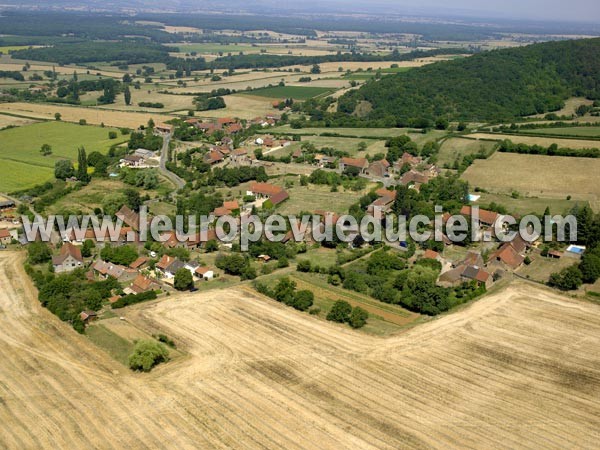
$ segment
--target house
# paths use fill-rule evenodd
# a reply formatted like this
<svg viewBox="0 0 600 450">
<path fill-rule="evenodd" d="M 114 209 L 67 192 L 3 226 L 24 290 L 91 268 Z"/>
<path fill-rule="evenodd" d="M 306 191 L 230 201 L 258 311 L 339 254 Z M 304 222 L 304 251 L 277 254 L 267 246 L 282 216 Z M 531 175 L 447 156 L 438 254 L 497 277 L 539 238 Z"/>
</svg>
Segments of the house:
<svg viewBox="0 0 600 450">
<path fill-rule="evenodd" d="M 161 123 L 155 125 L 154 130 L 156 133 L 163 134 L 172 134 L 174 130 L 174 126 L 169 124 Z"/>
<path fill-rule="evenodd" d="M 297 148 L 292 154 L 292 158 L 297 159 L 302 157 L 303 152 L 301 148 Z"/>
<path fill-rule="evenodd" d="M 479 209 L 479 213 L 478 213 L 480 225 L 483 225 L 489 227 L 493 227 L 500 218 L 501 220 L 502 216 L 496 212 Z M 464 205 L 460 210 L 460 214 L 466 216 L 471 217 L 472 213 L 472 207 L 468 205 Z"/>
<path fill-rule="evenodd" d="M 123 205 L 116 214 L 116 217 L 133 230 L 138 232 L 140 229 L 140 217 L 138 213 L 130 209 L 127 205 Z"/>
<path fill-rule="evenodd" d="M 467 266 L 464 270 L 462 274 L 462 278 L 466 281 L 476 281 L 479 285 L 483 285 L 487 288 L 491 287 L 493 283 L 493 278 L 491 274 L 478 266 Z"/>
<path fill-rule="evenodd" d="M 242 164 L 247 163 L 249 162 L 248 155 L 249 152 L 248 149 L 241 148 L 239 149 L 233 150 L 230 155 L 230 160 L 235 164 Z"/>
<path fill-rule="evenodd" d="M 417 189 L 419 189 L 421 185 L 426 183 L 429 181 L 429 177 L 424 173 L 412 169 L 402 175 L 400 179 L 400 184 Z"/>
<path fill-rule="evenodd" d="M 84 324 L 88 324 L 88 323 L 97 319 L 98 317 L 96 312 L 94 311 L 83 311 L 80 313 L 80 317 Z"/>
<path fill-rule="evenodd" d="M 211 280 L 214 278 L 214 271 L 210 269 L 207 267 L 197 267 L 194 272 L 195 276 L 206 281 Z"/>
<path fill-rule="evenodd" d="M 214 149 L 212 150 L 211 150 L 203 156 L 203 161 L 206 163 L 211 165 L 216 164 L 222 162 L 224 158 L 222 153 L 218 150 Z"/>
<path fill-rule="evenodd" d="M 499 265 L 504 268 L 505 267 L 514 270 L 521 266 L 523 263 L 525 258 L 520 254 L 517 251 L 510 243 L 503 243 L 498 250 L 490 255 L 488 261 L 488 266 L 492 266 Z"/>
<path fill-rule="evenodd" d="M 10 209 L 15 207 L 15 202 L 11 200 L 2 200 L 4 201 L 0 201 L 0 210 Z"/>
<path fill-rule="evenodd" d="M 380 197 L 369 205 L 367 209 L 367 213 L 373 216 L 377 207 L 382 213 L 386 213 L 390 211 L 395 201 L 397 193 L 396 191 L 392 191 L 385 189 L 380 189 L 375 192 Z"/>
<path fill-rule="evenodd" d="M 53 269 L 55 273 L 59 273 L 70 272 L 78 268 L 83 266 L 83 258 L 79 248 L 70 243 L 64 243 L 61 248 L 59 255 L 52 258 Z"/>
<path fill-rule="evenodd" d="M 375 161 L 370 164 L 367 170 L 367 175 L 374 177 L 383 178 L 389 176 L 388 172 L 390 165 L 387 160 L 383 159 L 384 160 Z"/>
<path fill-rule="evenodd" d="M 339 168 L 340 172 L 344 172 L 348 167 L 353 167 L 359 169 L 359 174 L 365 174 L 369 166 L 368 160 L 364 158 L 354 158 L 344 157 L 340 159 Z"/>
<path fill-rule="evenodd" d="M 139 270 L 143 268 L 147 265 L 148 261 L 148 258 L 144 256 L 140 256 L 140 257 L 130 264 L 129 267 L 132 269 Z"/>
<path fill-rule="evenodd" d="M 258 182 L 251 184 L 250 189 L 247 193 L 247 195 L 251 195 L 258 199 L 263 199 L 267 198 L 271 201 L 274 206 L 284 201 L 289 198 L 289 194 L 283 188 L 267 183 Z"/>
<path fill-rule="evenodd" d="M 159 284 L 154 280 L 143 275 L 138 274 L 132 283 L 130 289 L 136 294 L 138 294 L 150 291 L 159 289 Z"/>
<path fill-rule="evenodd" d="M 135 154 L 131 154 L 133 155 L 127 155 L 120 160 L 121 164 L 121 167 L 139 168 L 145 165 L 145 159 L 143 156 Z"/>
<path fill-rule="evenodd" d="M 437 252 L 433 250 L 429 249 L 427 249 L 422 256 L 423 259 L 430 259 L 442 262 L 442 258 L 441 255 Z"/>
<path fill-rule="evenodd" d="M 237 121 L 235 119 L 228 117 L 224 117 L 222 118 L 218 118 L 217 120 L 217 124 L 221 126 L 227 126 L 233 124 L 235 124 Z"/>
<path fill-rule="evenodd" d="M 155 268 L 160 271 L 164 273 L 169 266 L 174 262 L 176 258 L 167 255 L 163 255 L 160 260 L 156 263 Z"/>
<path fill-rule="evenodd" d="M 275 143 L 275 141 L 272 136 L 267 136 L 263 138 L 263 143 L 262 145 L 268 148 L 270 148 L 274 147 Z"/>
<path fill-rule="evenodd" d="M 550 258 L 559 259 L 560 259 L 565 255 L 561 252 L 556 250 L 552 250 L 548 252 L 548 257 Z"/>
<path fill-rule="evenodd" d="M 241 124 L 239 123 L 234 123 L 226 127 L 226 132 L 229 134 L 235 134 L 243 130 L 243 128 Z"/>
<path fill-rule="evenodd" d="M 141 148 L 139 148 L 134 151 L 134 155 L 137 155 L 142 157 L 147 160 L 156 156 L 154 152 L 153 151 Z"/>
<path fill-rule="evenodd" d="M 137 271 L 128 267 L 122 266 L 99 260 L 95 262 L 92 266 L 93 271 L 97 273 L 100 277 L 106 279 L 112 277 L 116 279 L 120 282 L 130 282 L 138 275 Z"/>
<path fill-rule="evenodd" d="M 9 230 L 5 229 L 0 229 L 0 244 L 3 245 L 7 245 L 11 243 L 13 238 Z"/>
<path fill-rule="evenodd" d="M 261 262 L 267 263 L 268 262 L 272 259 L 271 258 L 269 255 L 259 255 L 257 258 L 258 261 Z"/>
</svg>

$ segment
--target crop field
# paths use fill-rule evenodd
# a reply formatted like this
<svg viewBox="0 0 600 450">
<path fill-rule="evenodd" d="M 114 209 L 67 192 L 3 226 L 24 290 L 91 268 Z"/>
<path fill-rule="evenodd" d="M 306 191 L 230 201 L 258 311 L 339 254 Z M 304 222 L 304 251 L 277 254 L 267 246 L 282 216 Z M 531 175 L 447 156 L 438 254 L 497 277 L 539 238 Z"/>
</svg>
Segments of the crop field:
<svg viewBox="0 0 600 450">
<path fill-rule="evenodd" d="M 467 447 L 594 448 L 600 436 L 600 355 L 596 352 L 600 330 L 600 306 L 571 299 L 528 284 L 516 284 L 456 312 L 387 338 L 370 336 L 314 318 L 244 290 L 232 289 L 182 295 L 149 305 L 138 305 L 121 313 L 128 321 L 147 331 L 158 329 L 174 339 L 187 356 L 159 367 L 149 374 L 134 374 L 39 306 L 22 266 L 23 254 L 1 253 L 0 276 L 6 281 L 0 291 L 1 361 L 0 445 L 7 449 L 105 447 L 158 448 L 168 444 L 178 448 L 293 448 L 302 443 L 308 448 L 461 448 Z"/>
<path fill-rule="evenodd" d="M 254 96 L 264 97 L 274 99 L 280 99 L 291 98 L 297 100 L 305 100 L 332 92 L 332 88 L 299 86 L 278 86 L 274 87 L 253 90 L 251 95 Z"/>
<path fill-rule="evenodd" d="M 460 138 L 451 138 L 444 141 L 440 149 L 438 156 L 438 162 L 441 167 L 447 164 L 451 166 L 457 159 L 461 159 L 465 156 L 478 153 L 482 149 L 488 154 L 493 150 L 497 143 L 486 141 L 478 141 Z"/>
<path fill-rule="evenodd" d="M 465 171 L 462 178 L 469 182 L 472 187 L 481 187 L 495 193 L 511 193 L 514 189 L 527 198 L 535 196 L 564 199 L 570 195 L 576 200 L 585 200 L 596 201 L 600 196 L 600 183 L 589 183 L 600 171 L 600 159 L 500 153 L 496 153 L 486 160 L 478 160 Z"/>
<path fill-rule="evenodd" d="M 132 89 L 131 96 L 131 103 L 129 106 L 125 104 L 123 93 L 116 96 L 115 103 L 107 105 L 99 105 L 98 108 L 103 109 L 129 111 L 139 111 L 161 113 L 179 110 L 184 110 L 195 109 L 192 95 L 173 95 L 160 93 L 156 92 L 157 87 L 145 85 L 140 89 Z M 81 96 L 81 101 L 90 106 L 94 106 L 99 94 L 98 92 L 91 92 Z M 138 106 L 140 102 L 162 103 L 165 107 L 159 109 Z"/>
<path fill-rule="evenodd" d="M 142 113 L 106 110 L 98 108 L 45 104 L 27 103 L 15 102 L 17 103 L 0 103 L 0 112 L 11 113 L 35 119 L 49 119 L 54 120 L 55 113 L 60 113 L 62 121 L 71 122 L 79 122 L 80 119 L 85 119 L 88 124 L 99 125 L 103 123 L 108 126 L 119 127 L 127 127 L 132 129 L 136 129 L 141 125 L 145 125 L 151 117 L 156 123 L 166 121 L 175 117 L 173 116 L 156 113 Z"/>
<path fill-rule="evenodd" d="M 470 134 L 469 137 L 480 139 L 488 139 L 501 141 L 506 139 L 510 140 L 514 143 L 520 144 L 521 143 L 529 145 L 538 145 L 548 147 L 555 143 L 560 147 L 577 149 L 596 148 L 600 148 L 600 141 L 577 139 L 559 138 L 531 136 L 500 134 L 477 133 L 473 134 Z"/>
<path fill-rule="evenodd" d="M 54 121 L 33 124 L 21 127 L 4 130 L 0 132 L 0 161 L 11 163 L 13 171 L 5 172 L 9 177 L 0 179 L 0 191 L 8 191 L 25 188 L 52 179 L 55 162 L 60 159 L 76 159 L 78 146 L 84 145 L 88 153 L 95 151 L 106 152 L 112 144 L 125 141 L 127 137 L 122 136 L 118 132 L 118 138 L 113 140 L 108 139 L 108 133 L 112 129 L 90 126 L 83 126 Z M 49 144 L 52 148 L 52 154 L 48 156 L 40 155 L 40 149 L 43 144 Z"/>
<path fill-rule="evenodd" d="M 21 126 L 33 123 L 34 121 L 30 119 L 21 118 L 3 114 L 0 114 L 0 129 L 10 126 Z"/>
<path fill-rule="evenodd" d="M 338 134 L 342 136 L 366 137 L 379 138 L 387 138 L 407 134 L 408 129 L 396 128 L 315 128 L 293 129 L 288 125 L 284 125 L 273 129 L 274 132 L 290 134 L 313 134 L 318 135 L 325 133 Z"/>
</svg>

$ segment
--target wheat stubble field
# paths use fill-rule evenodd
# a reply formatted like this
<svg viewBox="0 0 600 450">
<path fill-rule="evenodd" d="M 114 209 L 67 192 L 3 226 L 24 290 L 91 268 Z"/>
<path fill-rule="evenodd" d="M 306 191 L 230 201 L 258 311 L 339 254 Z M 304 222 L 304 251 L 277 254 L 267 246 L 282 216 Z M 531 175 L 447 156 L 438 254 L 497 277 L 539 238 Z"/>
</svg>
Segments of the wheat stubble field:
<svg viewBox="0 0 600 450">
<path fill-rule="evenodd" d="M 131 321 L 152 331 L 156 326 L 174 338 L 189 355 L 161 367 L 147 375 L 132 374 L 39 306 L 22 270 L 22 255 L 0 252 L 0 447 L 5 448 L 356 448 L 592 448 L 598 446 L 600 418 L 600 306 L 567 299 L 526 284 L 515 284 L 462 310 L 384 340 L 325 323 L 239 289 L 190 294 L 147 305 L 140 305 L 123 314 Z"/>
</svg>

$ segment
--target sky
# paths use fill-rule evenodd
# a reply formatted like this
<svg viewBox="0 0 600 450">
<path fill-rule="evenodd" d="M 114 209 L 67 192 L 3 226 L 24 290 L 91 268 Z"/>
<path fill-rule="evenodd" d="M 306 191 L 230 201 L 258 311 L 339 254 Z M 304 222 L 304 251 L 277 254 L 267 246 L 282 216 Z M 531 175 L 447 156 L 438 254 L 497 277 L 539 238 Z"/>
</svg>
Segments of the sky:
<svg viewBox="0 0 600 450">
<path fill-rule="evenodd" d="M 600 0 L 478 0 L 422 0 L 418 1 L 410 0 L 377 0 L 373 1 L 339 0 L 322 0 L 318 3 L 338 6 L 343 10 L 343 6 L 355 8 L 378 10 L 389 8 L 395 12 L 407 11 L 406 13 L 422 11 L 431 13 L 440 12 L 459 15 L 466 14 L 472 16 L 478 15 L 484 17 L 488 16 L 542 21 L 553 20 L 583 21 L 588 22 L 600 21 Z M 280 0 L 280 4 L 299 5 L 296 0 Z"/>
</svg>

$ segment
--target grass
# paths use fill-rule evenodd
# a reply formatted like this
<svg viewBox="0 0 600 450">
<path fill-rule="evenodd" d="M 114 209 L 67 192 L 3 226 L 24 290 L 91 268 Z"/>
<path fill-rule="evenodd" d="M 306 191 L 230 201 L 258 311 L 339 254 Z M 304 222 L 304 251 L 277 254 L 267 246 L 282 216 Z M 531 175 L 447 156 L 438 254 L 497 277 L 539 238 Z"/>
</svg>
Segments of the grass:
<svg viewBox="0 0 600 450">
<path fill-rule="evenodd" d="M 297 257 L 298 260 L 309 260 L 312 265 L 318 265 L 322 267 L 329 267 L 337 264 L 337 251 L 334 249 L 330 249 L 322 247 L 309 249 L 305 254 L 299 254 Z"/>
<path fill-rule="evenodd" d="M 483 148 L 488 153 L 492 151 L 496 145 L 496 143 L 487 141 L 475 141 L 470 139 L 458 138 L 449 138 L 443 142 L 438 155 L 438 164 L 443 167 L 447 164 L 451 167 L 457 158 L 461 159 L 465 156 L 478 153 Z"/>
<path fill-rule="evenodd" d="M 333 89 L 320 87 L 296 86 L 276 86 L 274 87 L 270 87 L 253 90 L 251 93 L 252 96 L 257 96 L 275 99 L 282 99 L 291 98 L 295 100 L 304 100 L 323 95 L 327 93 L 333 92 Z"/>
<path fill-rule="evenodd" d="M 534 197 L 526 197 L 514 198 L 510 195 L 502 194 L 478 193 L 481 197 L 475 204 L 482 206 L 488 205 L 493 202 L 501 205 L 505 207 L 509 213 L 520 215 L 525 215 L 530 213 L 543 214 L 546 208 L 549 207 L 552 214 L 564 214 L 568 212 L 577 204 L 581 205 L 586 202 L 554 198 Z"/>
<path fill-rule="evenodd" d="M 29 48 L 29 46 L 23 46 L 25 45 L 20 46 L 18 45 L 15 45 L 11 46 L 0 46 L 0 54 L 8 54 L 13 51 L 25 49 Z"/>
<path fill-rule="evenodd" d="M 524 197 L 539 197 L 559 199 L 566 199 L 569 195 L 575 200 L 597 201 L 600 196 L 600 184 L 594 181 L 600 170 L 600 159 L 534 155 L 526 155 L 503 153 L 496 153 L 486 160 L 477 160 L 463 173 L 462 178 L 468 182 L 473 187 L 480 187 L 494 193 L 511 194 L 514 190 Z"/>
<path fill-rule="evenodd" d="M 293 129 L 288 125 L 272 128 L 271 133 L 308 135 L 337 134 L 343 137 L 353 137 L 358 138 L 362 137 L 369 138 L 379 138 L 383 139 L 398 136 L 405 134 L 409 134 L 413 140 L 421 141 L 433 138 L 441 137 L 446 133 L 440 131 L 432 130 L 425 134 L 421 133 L 415 133 L 415 130 L 406 128 L 334 128 L 311 128 Z"/>
<path fill-rule="evenodd" d="M 89 326 L 86 330 L 86 334 L 91 341 L 105 351 L 112 357 L 124 365 L 128 367 L 128 359 L 133 351 L 134 345 L 133 343 L 115 333 L 102 324 L 97 323 Z"/>
<path fill-rule="evenodd" d="M 570 136 L 591 137 L 600 137 L 600 126 L 590 126 L 588 127 L 565 127 L 553 128 L 527 129 L 523 129 L 519 131 L 522 134 L 535 134 L 559 136 L 565 136 L 572 137 Z"/>
<path fill-rule="evenodd" d="M 4 130 L 0 132 L 0 158 L 5 176 L 0 179 L 0 191 L 9 191 L 26 188 L 52 179 L 55 162 L 61 159 L 76 160 L 78 148 L 83 145 L 88 154 L 94 151 L 106 152 L 111 145 L 124 141 L 128 139 L 118 133 L 118 138 L 113 140 L 108 139 L 108 132 L 118 130 L 91 126 L 83 126 L 67 123 L 52 121 L 32 124 L 21 127 Z M 48 156 L 40 155 L 40 149 L 43 144 L 49 144 L 52 148 L 52 154 Z M 4 163 L 10 165 L 9 171 Z"/>
<path fill-rule="evenodd" d="M 543 257 L 537 252 L 531 256 L 532 262 L 531 264 L 522 266 L 517 273 L 534 281 L 546 283 L 552 273 L 558 272 L 565 268 L 578 263 L 577 259 L 568 257 L 564 257 L 560 259 L 556 259 Z"/>
<path fill-rule="evenodd" d="M 330 186 L 315 186 L 317 185 L 301 186 L 297 185 L 286 190 L 291 197 L 275 209 L 278 214 L 297 214 L 304 211 L 313 212 L 316 210 L 323 210 L 338 213 L 343 213 L 347 212 L 350 206 L 358 201 L 361 193 L 349 191 L 343 191 L 343 188 L 339 188 L 339 192 L 331 192 Z"/>
</svg>

